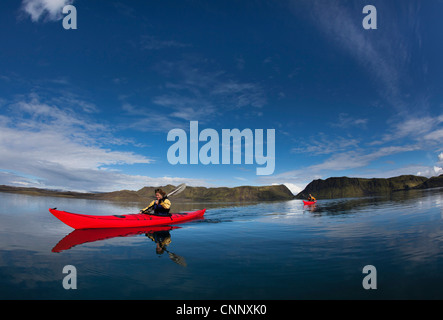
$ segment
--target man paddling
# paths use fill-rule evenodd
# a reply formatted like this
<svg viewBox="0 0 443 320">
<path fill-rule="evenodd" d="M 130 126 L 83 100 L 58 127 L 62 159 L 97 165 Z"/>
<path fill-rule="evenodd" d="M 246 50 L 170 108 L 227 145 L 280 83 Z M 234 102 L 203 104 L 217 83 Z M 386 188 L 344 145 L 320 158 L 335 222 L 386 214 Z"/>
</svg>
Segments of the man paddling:
<svg viewBox="0 0 443 320">
<path fill-rule="evenodd" d="M 317 201 L 316 200 L 315 196 L 314 198 L 310 193 L 307 200 L 313 202 Z"/>
<path fill-rule="evenodd" d="M 161 189 L 156 189 L 155 191 L 155 195 L 157 199 L 158 200 L 153 200 L 147 207 L 141 210 L 140 209 L 140 213 L 148 213 L 148 211 L 154 210 L 154 214 L 156 215 L 160 215 L 169 216 L 169 213 L 171 205 L 172 205 L 165 192 Z"/>
</svg>

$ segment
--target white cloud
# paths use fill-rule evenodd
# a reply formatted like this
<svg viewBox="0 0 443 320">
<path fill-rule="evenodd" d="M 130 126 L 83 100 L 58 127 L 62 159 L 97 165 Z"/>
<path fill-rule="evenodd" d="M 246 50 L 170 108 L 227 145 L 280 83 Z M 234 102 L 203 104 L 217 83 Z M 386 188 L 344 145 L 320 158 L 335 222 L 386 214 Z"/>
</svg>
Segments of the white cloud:
<svg viewBox="0 0 443 320">
<path fill-rule="evenodd" d="M 416 172 L 416 175 L 420 176 L 429 177 L 437 176 L 443 173 L 443 168 L 436 166 L 432 166 L 434 167 L 425 167 L 421 170 Z"/>
<path fill-rule="evenodd" d="M 141 175 L 130 175 L 115 171 L 102 170 L 94 168 L 87 169 L 75 169 L 63 167 L 51 162 L 46 163 L 38 163 L 30 168 L 38 177 L 26 174 L 22 172 L 6 171 L 0 170 L 0 184 L 18 186 L 65 190 L 83 192 L 88 192 L 92 191 L 99 192 L 107 192 L 119 190 L 138 190 L 146 186 L 161 186 L 169 184 L 176 185 L 183 183 L 192 186 L 210 186 L 206 180 L 178 177 L 170 177 L 166 176 L 160 177 L 152 177 Z"/>
<path fill-rule="evenodd" d="M 50 21 L 54 21 L 59 20 L 63 17 L 62 10 L 64 6 L 71 4 L 75 1 L 73 0 L 22 0 L 22 9 L 26 14 L 30 16 L 32 21 L 36 22 L 43 18 Z"/>
<path fill-rule="evenodd" d="M 152 163 L 151 159 L 135 153 L 126 151 L 117 151 L 110 148 L 116 145 L 127 144 L 131 142 L 114 136 L 112 130 L 105 125 L 91 120 L 83 109 L 84 104 L 80 103 L 79 110 L 66 104 L 63 109 L 51 104 L 40 102 L 36 95 L 32 94 L 30 98 L 13 103 L 2 109 L 9 114 L 0 116 L 0 169 L 2 173 L 0 177 L 0 183 L 13 183 L 21 185 L 32 185 L 83 191 L 85 190 L 110 191 L 117 187 L 123 186 L 130 188 L 143 185 L 146 181 L 152 182 L 152 178 L 146 177 L 125 175 L 115 170 L 111 170 L 109 166 L 118 165 L 147 164 Z M 168 181 L 172 179 L 161 179 L 158 181 Z"/>
<path fill-rule="evenodd" d="M 194 186 L 212 186 L 207 180 L 182 177 L 161 176 L 155 177 L 126 174 L 115 168 L 137 164 L 150 164 L 154 161 L 145 156 L 131 152 L 114 150 L 114 146 L 132 145 L 133 141 L 114 136 L 113 129 L 105 123 L 99 123 L 90 115 L 98 110 L 94 105 L 67 94 L 64 99 L 57 98 L 47 102 L 42 102 L 39 96 L 32 94 L 27 97 L 13 103 L 5 103 L 0 116 L 0 184 L 57 189 L 76 191 L 97 191 L 101 192 L 125 189 L 132 190 L 137 190 L 145 186 L 157 186 L 169 184 L 177 185 L 183 183 Z M 62 104 L 64 108 L 58 107 L 58 102 Z"/>
<path fill-rule="evenodd" d="M 428 167 L 424 170 L 419 171 L 418 174 L 419 175 L 428 176 L 426 177 L 437 176 L 443 174 L 443 152 L 437 155 L 438 160 L 436 164 L 432 167 Z"/>
</svg>

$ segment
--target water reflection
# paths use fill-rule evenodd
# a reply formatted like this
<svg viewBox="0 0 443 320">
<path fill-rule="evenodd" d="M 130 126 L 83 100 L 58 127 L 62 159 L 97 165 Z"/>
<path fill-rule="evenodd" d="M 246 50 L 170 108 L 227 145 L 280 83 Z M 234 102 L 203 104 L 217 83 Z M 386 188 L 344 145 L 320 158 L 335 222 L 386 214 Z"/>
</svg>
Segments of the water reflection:
<svg viewBox="0 0 443 320">
<path fill-rule="evenodd" d="M 175 229 L 182 228 L 177 226 L 153 226 L 149 227 L 127 228 L 86 229 L 80 229 L 72 231 L 71 233 L 67 235 L 56 244 L 51 251 L 57 253 L 68 250 L 76 246 L 93 242 L 106 240 L 119 237 L 129 237 L 133 236 L 144 235 L 156 244 L 155 250 L 156 254 L 162 255 L 166 252 L 171 259 L 171 260 L 180 265 L 186 267 L 186 262 L 184 258 L 167 250 L 167 247 L 171 244 L 172 240 L 170 232 Z"/>
<path fill-rule="evenodd" d="M 204 207 L 211 208 L 205 215 L 205 219 L 192 222 L 178 230 L 156 230 L 152 227 L 138 228 L 72 231 L 49 213 L 48 208 L 58 206 L 77 212 L 104 214 L 125 214 L 137 212 L 141 206 L 131 204 L 121 207 L 109 202 L 93 200 L 65 199 L 7 194 L 0 194 L 0 299 L 221 299 L 369 299 L 441 299 L 443 283 L 441 271 L 443 267 L 443 190 L 411 191 L 383 197 L 319 200 L 315 207 L 304 207 L 301 200 L 242 205 L 238 203 L 187 203 L 182 206 L 174 202 L 174 212 L 190 211 Z M 380 290 L 369 293 L 362 289 L 362 267 L 368 264 L 376 266 L 380 276 Z M 67 265 L 74 265 L 79 271 L 81 290 L 64 290 L 62 286 L 62 268 Z M 205 240 L 196 245 L 196 238 Z M 156 247 L 163 248 L 162 255 Z"/>
<path fill-rule="evenodd" d="M 306 211 L 315 212 L 317 207 L 316 204 L 316 203 L 312 204 L 304 204 L 303 209 Z"/>
<path fill-rule="evenodd" d="M 156 248 L 155 250 L 157 254 L 161 255 L 165 252 L 167 252 L 170 259 L 179 265 L 186 267 L 187 265 L 186 261 L 183 257 L 169 251 L 167 249 L 171 242 L 171 238 L 170 231 L 168 228 L 168 230 L 164 230 L 146 233 L 145 235 L 149 238 L 156 243 Z"/>
<path fill-rule="evenodd" d="M 360 198 L 345 198 L 326 200 L 322 200 L 313 205 L 304 205 L 303 208 L 306 211 L 310 211 L 316 214 L 313 216 L 332 215 L 340 215 L 359 212 L 369 209 L 373 210 L 378 207 L 388 208 L 399 207 L 415 209 L 420 205 L 420 200 L 427 198 L 430 196 L 437 196 L 437 200 L 439 195 L 443 194 L 443 189 L 442 189 L 418 190 L 400 191 L 383 196 L 375 196 Z"/>
</svg>

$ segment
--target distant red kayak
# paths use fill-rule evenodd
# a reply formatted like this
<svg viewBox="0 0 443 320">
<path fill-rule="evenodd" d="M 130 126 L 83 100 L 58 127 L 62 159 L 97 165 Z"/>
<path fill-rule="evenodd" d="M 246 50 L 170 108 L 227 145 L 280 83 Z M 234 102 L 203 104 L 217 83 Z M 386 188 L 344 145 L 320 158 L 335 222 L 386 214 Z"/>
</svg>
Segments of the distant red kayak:
<svg viewBox="0 0 443 320">
<path fill-rule="evenodd" d="M 312 205 L 316 203 L 318 201 L 305 201 L 303 200 L 304 205 Z"/>
<path fill-rule="evenodd" d="M 48 209 L 57 218 L 69 226 L 75 229 L 106 228 L 140 227 L 166 225 L 176 224 L 194 219 L 203 217 L 206 209 L 184 213 L 172 213 L 171 216 L 161 216 L 145 214 L 112 215 L 101 216 L 99 215 L 90 215 L 71 213 L 54 209 Z"/>
<path fill-rule="evenodd" d="M 176 226 L 149 226 L 145 227 L 117 228 L 89 229 L 78 229 L 73 231 L 62 239 L 52 250 L 52 252 L 60 252 L 85 243 L 89 243 L 117 237 L 126 237 L 135 236 L 143 234 L 152 234 L 156 232 L 163 231 L 169 231 L 174 229 L 181 228 Z"/>
</svg>

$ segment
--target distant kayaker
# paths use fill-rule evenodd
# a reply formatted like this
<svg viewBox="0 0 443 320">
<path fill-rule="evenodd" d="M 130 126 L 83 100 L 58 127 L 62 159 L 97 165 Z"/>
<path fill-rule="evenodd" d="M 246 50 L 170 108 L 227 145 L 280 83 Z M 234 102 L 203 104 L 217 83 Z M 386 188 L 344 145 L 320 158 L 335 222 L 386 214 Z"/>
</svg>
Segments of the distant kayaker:
<svg viewBox="0 0 443 320">
<path fill-rule="evenodd" d="M 315 196 L 314 198 L 310 193 L 307 200 L 310 201 L 315 202 L 316 200 Z"/>
<path fill-rule="evenodd" d="M 147 207 L 141 210 L 140 209 L 140 213 L 148 213 L 148 209 L 150 210 L 154 210 L 154 214 L 159 215 L 163 215 L 168 216 L 170 211 L 171 203 L 166 194 L 162 189 L 155 189 L 155 195 L 157 199 L 158 200 L 153 200 Z"/>
</svg>

